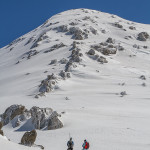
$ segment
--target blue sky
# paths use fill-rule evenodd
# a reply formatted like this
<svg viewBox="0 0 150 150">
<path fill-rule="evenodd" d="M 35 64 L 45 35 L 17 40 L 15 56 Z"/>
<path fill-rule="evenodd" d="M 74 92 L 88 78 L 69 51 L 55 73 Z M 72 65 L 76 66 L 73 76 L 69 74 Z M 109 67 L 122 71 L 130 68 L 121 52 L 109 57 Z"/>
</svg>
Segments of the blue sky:
<svg viewBox="0 0 150 150">
<path fill-rule="evenodd" d="M 11 42 L 11 41 L 28 32 L 32 30 L 43 23 L 54 14 L 70 9 L 82 8 L 86 8 L 98 10 L 110 13 L 115 14 L 126 19 L 142 23 L 149 24 L 150 24 L 150 0 L 0 0 L 0 47 L 2 47 L 6 45 Z"/>
</svg>

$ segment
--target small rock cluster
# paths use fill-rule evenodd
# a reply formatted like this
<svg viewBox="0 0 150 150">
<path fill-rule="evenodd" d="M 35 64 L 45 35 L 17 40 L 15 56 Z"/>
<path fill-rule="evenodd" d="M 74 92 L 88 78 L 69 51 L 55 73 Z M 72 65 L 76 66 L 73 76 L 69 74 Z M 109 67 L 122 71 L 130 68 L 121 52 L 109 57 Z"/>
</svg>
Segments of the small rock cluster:
<svg viewBox="0 0 150 150">
<path fill-rule="evenodd" d="M 115 43 L 115 40 L 111 39 L 113 38 L 109 38 L 105 41 L 107 42 L 100 42 L 102 43 L 95 45 L 93 45 L 90 47 L 97 51 L 102 53 L 104 55 L 116 54 L 117 50 L 117 46 L 112 45 Z"/>
<path fill-rule="evenodd" d="M 99 52 L 100 52 L 104 55 L 116 54 L 118 48 L 119 51 L 122 47 L 123 50 L 123 47 L 116 46 L 112 45 L 115 43 L 115 40 L 111 38 L 109 38 L 105 41 L 107 42 L 102 42 L 99 44 L 97 44 L 91 45 L 91 49 L 87 52 L 88 56 L 90 56 L 90 58 L 91 58 L 98 61 L 99 62 L 103 63 L 107 63 L 108 62 L 105 57 L 101 56 L 100 57 L 97 53 L 96 55 L 96 51 Z"/>
<path fill-rule="evenodd" d="M 38 54 L 39 52 L 36 50 L 31 50 L 23 54 L 22 60 L 20 60 L 15 63 L 18 64 L 21 62 L 22 62 L 23 59 L 27 58 L 25 59 L 32 59 L 30 58 Z"/>
<path fill-rule="evenodd" d="M 83 30 L 78 27 L 70 27 L 69 29 L 69 33 L 73 35 L 72 38 L 76 40 L 83 40 L 88 38 L 88 31 L 87 30 Z"/>
<path fill-rule="evenodd" d="M 143 75 L 142 74 L 139 78 L 142 80 L 146 80 L 146 77 Z"/>
<path fill-rule="evenodd" d="M 36 51 L 38 50 L 31 50 L 24 55 L 27 55 L 22 58 L 28 57 L 26 58 L 29 59 L 33 56 L 37 55 L 39 52 Z"/>
<path fill-rule="evenodd" d="M 82 59 L 81 57 L 84 55 L 80 52 L 82 50 L 76 45 L 80 43 L 77 43 L 79 42 L 73 41 L 71 50 L 72 50 L 70 58 L 67 64 L 66 63 L 65 72 L 70 72 L 72 67 L 75 68 L 76 67 L 75 63 L 79 63 L 83 60 Z"/>
<path fill-rule="evenodd" d="M 63 57 L 60 61 L 61 64 L 67 64 L 68 62 L 68 60 L 64 58 Z"/>
<path fill-rule="evenodd" d="M 24 40 L 25 38 L 26 37 L 21 37 L 13 41 L 9 44 L 8 45 L 6 48 L 12 47 L 11 46 L 16 44 Z"/>
<path fill-rule="evenodd" d="M 70 25 L 72 26 L 70 27 L 67 25 L 61 25 L 53 29 L 56 30 L 59 32 L 64 32 L 67 34 L 65 35 L 70 35 L 70 34 L 72 35 L 72 39 L 79 40 L 83 40 L 88 38 L 90 32 L 95 35 L 97 35 L 97 33 L 98 33 L 96 29 L 91 26 L 90 25 L 89 30 L 86 28 L 82 29 L 78 27 L 75 26 L 79 23 L 75 22 L 72 22 Z M 89 18 L 87 16 L 88 20 Z M 86 18 L 82 18 L 85 19 L 86 19 Z"/>
<path fill-rule="evenodd" d="M 87 53 L 89 57 L 95 60 L 96 60 L 102 64 L 104 63 L 108 63 L 108 62 L 105 57 L 101 56 L 100 56 L 97 54 L 96 53 L 94 49 L 90 49 Z"/>
<path fill-rule="evenodd" d="M 86 16 L 81 20 L 86 20 L 87 22 L 87 20 L 93 23 L 96 23 L 96 21 L 92 18 L 90 16 Z"/>
<path fill-rule="evenodd" d="M 115 40 L 109 37 L 105 42 L 102 42 L 98 44 L 91 45 L 91 49 L 87 52 L 88 56 L 93 59 L 98 61 L 99 62 L 103 64 L 104 63 L 108 63 L 108 62 L 105 57 L 101 56 L 100 56 L 95 52 L 99 52 L 102 53 L 102 54 L 107 56 L 109 55 L 116 54 L 117 50 L 119 51 L 123 51 L 124 49 L 124 47 L 120 45 L 113 45 L 115 44 Z"/>
<path fill-rule="evenodd" d="M 40 86 L 39 84 L 40 89 L 39 90 L 40 93 L 39 94 L 34 97 L 37 98 L 39 97 L 37 96 L 42 96 L 46 93 L 45 92 L 49 93 L 49 92 L 54 90 L 55 89 L 58 78 L 55 74 L 52 73 L 51 75 L 47 75 L 47 78 L 44 80 L 42 80 Z"/>
<path fill-rule="evenodd" d="M 121 91 L 123 92 L 120 92 L 121 97 L 125 97 L 123 96 L 127 95 L 126 91 Z"/>
<path fill-rule="evenodd" d="M 34 44 L 32 45 L 30 49 L 32 49 L 38 47 L 40 41 L 42 41 L 45 34 L 46 33 L 42 33 L 38 38 L 34 40 Z M 30 39 L 29 40 L 26 44 L 27 44 L 32 41 L 32 38 Z"/>
<path fill-rule="evenodd" d="M 146 40 L 150 37 L 148 33 L 146 32 L 142 32 L 138 34 L 137 39 L 137 40 L 142 41 L 148 41 Z"/>
<path fill-rule="evenodd" d="M 71 78 L 70 72 L 66 72 L 62 70 L 59 75 L 64 79 Z"/>
<path fill-rule="evenodd" d="M 8 107 L 4 113 L 0 116 L 1 120 L 1 122 L 3 125 L 7 125 L 7 124 L 11 123 L 13 128 L 21 126 L 21 124 L 24 120 L 25 121 L 31 120 L 32 125 L 31 126 L 35 129 L 51 130 L 54 129 L 62 128 L 63 126 L 62 122 L 57 118 L 61 116 L 55 111 L 54 111 L 50 108 L 40 108 L 35 106 L 33 107 L 29 110 L 26 109 L 25 106 L 19 105 L 13 105 L 9 107 Z M 26 127 L 27 130 L 28 126 L 28 124 Z"/>
<path fill-rule="evenodd" d="M 129 29 L 131 30 L 135 30 L 137 29 L 133 26 L 129 26 Z"/>
<path fill-rule="evenodd" d="M 113 25 L 118 28 L 121 28 L 122 30 L 123 26 L 122 25 L 117 22 L 116 21 Z"/>
<path fill-rule="evenodd" d="M 50 65 L 55 64 L 57 64 L 57 59 L 53 59 L 53 61 L 52 59 Z"/>
<path fill-rule="evenodd" d="M 49 49 L 44 52 L 45 53 L 47 53 L 52 51 L 66 46 L 67 45 L 65 45 L 61 42 L 60 44 L 56 44 L 54 45 Z"/>
<path fill-rule="evenodd" d="M 28 45 L 30 43 L 34 40 L 34 37 L 31 37 L 25 44 L 24 46 Z"/>
</svg>

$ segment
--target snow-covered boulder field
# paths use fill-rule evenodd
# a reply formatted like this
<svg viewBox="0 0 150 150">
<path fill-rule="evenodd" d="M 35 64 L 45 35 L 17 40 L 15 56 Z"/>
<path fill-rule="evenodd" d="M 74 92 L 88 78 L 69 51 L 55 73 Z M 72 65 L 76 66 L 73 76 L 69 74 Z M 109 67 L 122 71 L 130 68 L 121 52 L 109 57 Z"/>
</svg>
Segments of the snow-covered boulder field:
<svg viewBox="0 0 150 150">
<path fill-rule="evenodd" d="M 19 143 L 24 135 L 28 135 L 30 131 L 36 129 L 36 144 L 41 145 L 47 150 L 51 149 L 56 150 L 67 149 L 66 143 L 70 135 L 73 139 L 75 144 L 74 150 L 78 150 L 82 148 L 83 140 L 86 139 L 90 142 L 90 149 L 95 150 L 99 149 L 106 150 L 149 150 L 150 148 L 150 92 L 150 25 L 147 25 L 123 19 L 115 15 L 88 9 L 73 9 L 54 15 L 43 24 L 32 31 L 20 37 L 1 49 L 0 50 L 0 122 L 2 122 L 1 130 L 10 141 L 6 140 L 0 136 L 0 143 L 2 150 L 15 149 L 15 150 L 32 149 L 15 143 Z M 53 111 L 51 108 L 58 111 Z"/>
</svg>

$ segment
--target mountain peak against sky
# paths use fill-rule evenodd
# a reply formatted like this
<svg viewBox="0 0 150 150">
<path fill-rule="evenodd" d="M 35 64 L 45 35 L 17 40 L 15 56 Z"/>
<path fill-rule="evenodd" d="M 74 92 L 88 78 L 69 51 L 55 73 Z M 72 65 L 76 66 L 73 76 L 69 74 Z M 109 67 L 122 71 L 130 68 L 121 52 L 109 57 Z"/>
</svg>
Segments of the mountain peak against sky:
<svg viewBox="0 0 150 150">
<path fill-rule="evenodd" d="M 144 53 L 149 53 L 147 49 L 149 42 L 149 33 L 144 31 L 149 31 L 150 27 L 148 25 L 144 25 L 125 20 L 119 17 L 114 15 L 93 10 L 85 9 L 76 9 L 74 10 L 69 10 L 55 15 L 49 19 L 43 24 L 34 30 L 22 36 L 5 47 L 1 50 L 2 56 L 1 54 L 3 64 L 7 67 L 12 64 L 14 68 L 16 68 L 24 72 L 26 70 L 21 70 L 24 66 L 32 66 L 26 68 L 30 70 L 25 73 L 29 73 L 33 72 L 33 67 L 35 68 L 34 71 L 39 73 L 40 75 L 34 77 L 41 79 L 41 84 L 39 84 L 40 88 L 35 88 L 35 90 L 39 90 L 39 94 L 38 92 L 29 93 L 39 97 L 36 95 L 44 95 L 45 91 L 49 92 L 59 87 L 57 84 L 60 80 L 71 77 L 71 72 L 78 66 L 84 66 L 90 57 L 92 59 L 97 63 L 112 62 L 112 64 L 120 63 L 116 59 L 115 61 L 116 56 L 124 54 L 125 51 L 126 55 L 133 55 L 140 51 L 140 55 Z M 41 61 L 39 68 L 37 61 Z M 7 59 L 3 60 L 4 53 Z M 47 83 L 48 78 L 52 78 L 52 82 L 51 79 Z M 139 47 L 143 50 L 138 50 Z M 44 76 L 47 75 L 47 78 L 41 76 Z M 47 71 L 46 69 L 50 70 L 52 71 Z M 42 72 L 48 72 L 44 74 Z M 113 56 L 115 58 L 112 60 Z"/>
<path fill-rule="evenodd" d="M 102 149 L 106 150 L 110 149 L 115 150 L 137 149 L 147 150 L 149 147 L 147 143 L 150 136 L 146 134 L 149 130 L 149 100 L 150 96 L 149 92 L 150 70 L 150 61 L 149 57 L 150 53 L 150 26 L 126 20 L 114 15 L 93 10 L 87 9 L 76 9 L 66 11 L 55 15 L 49 19 L 43 24 L 32 31 L 22 36 L 6 46 L 0 49 L 0 89 L 1 103 L 0 108 L 1 114 L 10 106 L 14 104 L 19 104 L 28 110 L 36 105 L 37 110 L 48 107 L 52 108 L 62 115 L 62 120 L 61 129 L 50 131 L 38 131 L 43 129 L 37 130 L 38 137 L 37 144 L 42 144 L 46 150 L 50 147 L 54 150 L 65 149 L 65 142 L 70 132 L 76 142 L 76 149 L 80 149 L 82 140 L 86 138 L 90 141 L 91 149 L 99 149 L 99 141 Z M 19 127 L 13 127 L 9 124 L 4 126 L 4 133 L 13 141 L 18 143 L 22 134 Z M 22 131 L 31 129 L 30 123 L 21 121 Z M 143 120 L 142 130 L 140 124 Z"/>
</svg>

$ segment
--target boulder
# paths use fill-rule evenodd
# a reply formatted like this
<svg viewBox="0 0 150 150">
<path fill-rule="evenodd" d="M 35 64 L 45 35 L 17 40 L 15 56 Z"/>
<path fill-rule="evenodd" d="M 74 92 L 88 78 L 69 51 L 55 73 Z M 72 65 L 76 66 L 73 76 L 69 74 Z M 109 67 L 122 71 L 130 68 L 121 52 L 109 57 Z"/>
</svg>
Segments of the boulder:
<svg viewBox="0 0 150 150">
<path fill-rule="evenodd" d="M 32 146 L 34 143 L 36 139 L 37 135 L 37 134 L 36 130 L 33 130 L 29 132 L 26 132 L 23 136 L 21 140 L 21 144 L 27 146 Z"/>
<path fill-rule="evenodd" d="M 138 34 L 137 39 L 137 40 L 141 41 L 145 41 L 149 38 L 149 34 L 146 32 L 142 32 Z"/>
<path fill-rule="evenodd" d="M 70 61 L 66 64 L 65 68 L 65 72 L 71 72 L 71 71 L 73 64 L 72 60 L 68 60 Z"/>
<path fill-rule="evenodd" d="M 124 27 L 120 24 L 116 22 L 115 24 L 114 22 L 114 26 L 118 28 L 122 28 Z"/>
<path fill-rule="evenodd" d="M 52 59 L 50 65 L 55 64 L 57 63 L 57 59 L 54 59 L 53 61 Z"/>
<path fill-rule="evenodd" d="M 110 37 L 105 41 L 108 43 L 114 43 L 115 41 L 111 38 Z"/>
<path fill-rule="evenodd" d="M 92 27 L 90 27 L 90 31 L 95 35 L 97 35 L 98 31 Z"/>
<path fill-rule="evenodd" d="M 60 61 L 61 64 L 67 64 L 68 62 L 68 60 L 64 58 L 63 57 Z"/>
<path fill-rule="evenodd" d="M 149 47 L 147 46 L 143 46 L 144 49 L 147 49 Z"/>
<path fill-rule="evenodd" d="M 105 55 L 116 54 L 117 50 L 116 48 L 102 48 L 101 51 L 101 53 Z"/>
<path fill-rule="evenodd" d="M 48 120 L 48 124 L 47 128 L 48 130 L 52 130 L 60 128 L 64 127 L 63 126 L 62 122 L 58 119 L 58 116 L 61 116 L 55 111 L 53 111 L 49 119 Z"/>
<path fill-rule="evenodd" d="M 87 54 L 91 55 L 95 55 L 95 50 L 91 49 L 90 49 Z"/>
<path fill-rule="evenodd" d="M 118 48 L 119 51 L 123 51 L 124 49 L 124 47 L 119 45 Z"/>
<path fill-rule="evenodd" d="M 135 30 L 137 29 L 133 26 L 129 26 L 129 29 L 131 30 Z"/>
<path fill-rule="evenodd" d="M 47 80 L 56 80 L 57 78 L 57 77 L 53 72 L 51 75 L 47 75 Z"/>
<path fill-rule="evenodd" d="M 56 129 L 64 127 L 63 126 L 62 122 L 58 119 L 58 115 L 60 118 L 60 115 L 55 111 L 54 111 L 50 108 L 40 108 L 35 106 L 30 109 L 32 123 L 36 130 L 37 129 L 42 129 L 49 130 Z"/>
<path fill-rule="evenodd" d="M 60 73 L 60 76 L 64 79 L 72 77 L 71 76 L 69 72 L 66 72 L 62 70 Z"/>
<path fill-rule="evenodd" d="M 95 50 L 100 52 L 100 49 L 103 47 L 99 44 L 94 44 L 96 45 L 91 45 L 91 48 Z"/>
<path fill-rule="evenodd" d="M 140 79 L 145 80 L 146 80 L 146 78 L 143 74 L 142 76 L 141 74 Z"/>
<path fill-rule="evenodd" d="M 125 96 L 126 95 L 127 95 L 126 91 L 121 91 L 123 92 L 120 92 L 121 97 Z"/>
<path fill-rule="evenodd" d="M 108 62 L 105 57 L 101 56 L 96 60 L 99 62 L 103 64 L 104 63 L 108 63 Z"/>
<path fill-rule="evenodd" d="M 59 32 L 68 32 L 69 30 L 68 31 L 68 26 L 66 25 L 62 25 L 60 26 L 56 28 L 55 29 Z"/>
<path fill-rule="evenodd" d="M 3 114 L 2 113 L 1 118 L 3 125 L 6 125 L 17 116 L 19 115 L 23 115 L 26 111 L 26 110 L 25 106 L 19 105 L 11 105 L 11 106 L 7 108 Z"/>
</svg>

